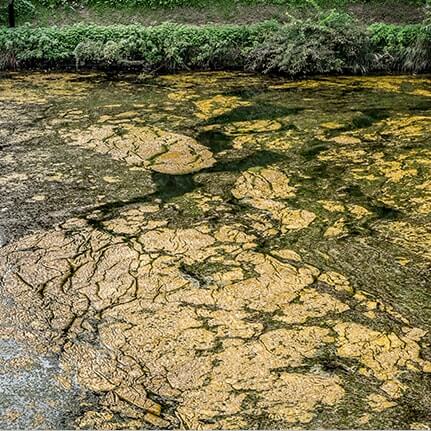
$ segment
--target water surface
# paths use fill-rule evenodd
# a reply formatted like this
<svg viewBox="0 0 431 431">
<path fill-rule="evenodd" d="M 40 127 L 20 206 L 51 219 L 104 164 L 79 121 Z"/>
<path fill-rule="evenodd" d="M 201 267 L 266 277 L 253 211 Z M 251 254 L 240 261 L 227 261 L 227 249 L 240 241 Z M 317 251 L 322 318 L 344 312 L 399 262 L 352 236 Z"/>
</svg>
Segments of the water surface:
<svg viewBox="0 0 431 431">
<path fill-rule="evenodd" d="M 429 330 L 431 326 L 431 78 L 406 76 L 321 78 L 299 82 L 234 73 L 198 73 L 156 77 L 3 73 L 0 82 L 0 317 L 0 427 L 81 428 L 418 428 L 431 426 L 431 358 Z"/>
</svg>

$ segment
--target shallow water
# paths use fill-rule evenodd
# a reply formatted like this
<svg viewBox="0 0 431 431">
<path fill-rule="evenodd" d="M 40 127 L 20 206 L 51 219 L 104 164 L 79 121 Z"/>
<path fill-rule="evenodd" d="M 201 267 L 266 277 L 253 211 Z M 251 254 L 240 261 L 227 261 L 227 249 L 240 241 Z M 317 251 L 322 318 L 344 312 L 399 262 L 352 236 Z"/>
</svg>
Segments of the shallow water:
<svg viewBox="0 0 431 431">
<path fill-rule="evenodd" d="M 94 74 L 2 74 L 0 81 L 0 383 L 0 428 L 75 428 L 425 428 L 431 426 L 431 294 L 431 78 L 403 76 L 323 78 L 298 82 L 233 73 L 195 73 L 139 79 L 135 76 L 110 77 Z"/>
</svg>

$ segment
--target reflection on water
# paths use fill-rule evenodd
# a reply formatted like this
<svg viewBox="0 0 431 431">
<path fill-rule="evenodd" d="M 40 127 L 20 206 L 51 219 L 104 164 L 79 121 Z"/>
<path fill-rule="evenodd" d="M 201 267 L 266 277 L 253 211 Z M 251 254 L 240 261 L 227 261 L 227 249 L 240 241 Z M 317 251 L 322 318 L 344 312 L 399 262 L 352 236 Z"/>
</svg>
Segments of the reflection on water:
<svg viewBox="0 0 431 431">
<path fill-rule="evenodd" d="M 0 387 L 1 427 L 160 428 L 414 428 L 431 426 L 430 276 L 431 270 L 431 79 L 410 77 L 324 78 L 297 82 L 231 73 L 195 73 L 140 80 L 132 75 L 113 80 L 99 75 L 7 74 L 0 80 L 0 227 L 4 244 L 0 250 L 1 283 L 0 338 L 26 347 L 26 356 L 0 359 L 0 373 L 34 375 L 41 357 L 57 358 L 49 377 L 52 389 L 36 396 L 33 387 L 27 394 L 36 402 L 24 409 Z M 32 387 L 17 377 L 12 387 Z M 51 411 L 56 402 L 60 413 L 53 422 Z"/>
</svg>

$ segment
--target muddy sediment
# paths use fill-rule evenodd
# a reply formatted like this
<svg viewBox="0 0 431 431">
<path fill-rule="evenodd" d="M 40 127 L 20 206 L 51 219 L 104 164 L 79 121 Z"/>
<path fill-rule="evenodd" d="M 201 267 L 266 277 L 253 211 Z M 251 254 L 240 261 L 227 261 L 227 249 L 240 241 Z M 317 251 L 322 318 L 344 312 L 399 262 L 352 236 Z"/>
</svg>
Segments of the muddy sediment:
<svg viewBox="0 0 431 431">
<path fill-rule="evenodd" d="M 326 78 L 297 82 L 230 73 L 196 73 L 154 78 L 143 83 L 128 75 L 114 80 L 97 75 L 8 74 L 0 82 L 0 240 L 0 312 L 0 425 L 4 428 L 190 428 L 227 429 L 250 428 L 430 428 L 431 352 L 430 348 L 431 194 L 431 79 L 421 77 Z"/>
</svg>

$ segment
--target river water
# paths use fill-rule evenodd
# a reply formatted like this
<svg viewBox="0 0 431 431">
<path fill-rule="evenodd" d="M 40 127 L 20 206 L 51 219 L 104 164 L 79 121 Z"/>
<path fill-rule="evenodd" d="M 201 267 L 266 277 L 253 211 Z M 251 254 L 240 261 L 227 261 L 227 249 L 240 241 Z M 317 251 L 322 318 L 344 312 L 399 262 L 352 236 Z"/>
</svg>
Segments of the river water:
<svg viewBox="0 0 431 431">
<path fill-rule="evenodd" d="M 300 81 L 223 72 L 146 77 L 91 74 L 2 74 L 0 78 L 0 428 L 168 428 L 231 429 L 246 428 L 428 428 L 431 424 L 431 79 L 425 76 L 335 77 Z"/>
</svg>

